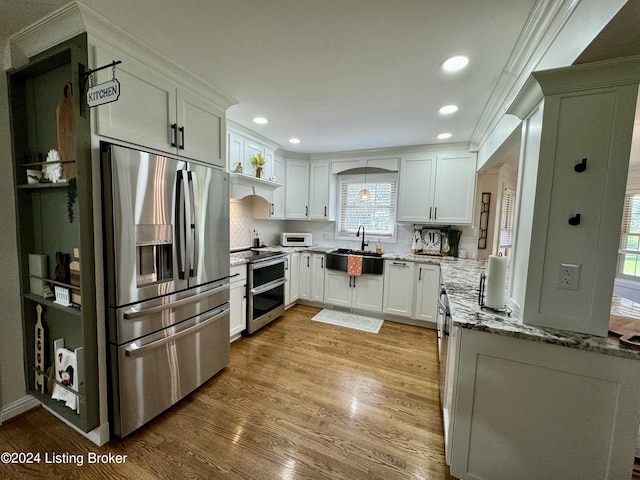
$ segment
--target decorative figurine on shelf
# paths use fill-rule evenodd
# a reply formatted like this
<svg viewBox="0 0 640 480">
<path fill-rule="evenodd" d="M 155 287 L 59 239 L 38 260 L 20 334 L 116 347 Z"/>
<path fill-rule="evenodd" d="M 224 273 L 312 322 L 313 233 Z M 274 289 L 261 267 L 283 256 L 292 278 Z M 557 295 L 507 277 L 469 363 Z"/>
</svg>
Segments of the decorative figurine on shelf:
<svg viewBox="0 0 640 480">
<path fill-rule="evenodd" d="M 55 280 L 58 282 L 68 284 L 70 283 L 70 255 L 66 253 L 60 252 L 56 252 L 56 258 L 57 264 L 55 270 Z"/>
<path fill-rule="evenodd" d="M 243 166 L 241 162 L 240 163 L 239 161 L 234 164 L 234 173 L 239 173 L 241 174 L 243 170 Z"/>
<path fill-rule="evenodd" d="M 62 171 L 59 154 L 54 148 L 48 152 L 45 162 L 43 166 L 43 177 L 47 180 L 53 183 L 57 183 L 61 179 Z"/>
<path fill-rule="evenodd" d="M 251 157 L 251 163 L 252 165 L 255 169 L 257 178 L 261 178 L 263 169 L 263 167 L 265 164 L 265 160 L 264 156 L 260 153 L 257 153 Z"/>
</svg>

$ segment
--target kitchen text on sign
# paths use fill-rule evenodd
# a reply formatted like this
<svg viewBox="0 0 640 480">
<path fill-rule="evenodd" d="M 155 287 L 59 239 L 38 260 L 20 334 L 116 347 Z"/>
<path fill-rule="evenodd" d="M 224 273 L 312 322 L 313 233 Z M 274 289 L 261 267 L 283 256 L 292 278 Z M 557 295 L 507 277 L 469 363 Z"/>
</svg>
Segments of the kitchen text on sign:
<svg viewBox="0 0 640 480">
<path fill-rule="evenodd" d="M 90 87 L 87 92 L 87 103 L 89 108 L 112 102 L 117 101 L 120 95 L 120 84 L 117 79 L 113 79 L 110 81 Z"/>
</svg>

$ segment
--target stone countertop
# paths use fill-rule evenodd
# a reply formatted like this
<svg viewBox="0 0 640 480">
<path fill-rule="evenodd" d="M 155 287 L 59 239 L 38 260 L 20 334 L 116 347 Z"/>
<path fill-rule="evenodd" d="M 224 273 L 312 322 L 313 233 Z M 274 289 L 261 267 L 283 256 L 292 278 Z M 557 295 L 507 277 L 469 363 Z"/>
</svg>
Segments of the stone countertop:
<svg viewBox="0 0 640 480">
<path fill-rule="evenodd" d="M 457 259 L 452 262 L 440 262 L 442 278 L 448 294 L 454 324 L 464 328 L 534 341 L 558 345 L 627 358 L 640 360 L 640 349 L 629 348 L 621 346 L 617 338 L 612 336 L 603 337 L 549 328 L 543 328 L 523 324 L 521 319 L 514 314 L 508 316 L 481 309 L 478 303 L 478 292 L 481 273 L 486 271 L 487 263 L 483 261 Z M 640 305 L 618 297 L 614 297 L 611 310 L 612 314 L 638 317 L 640 322 Z"/>
<path fill-rule="evenodd" d="M 269 247 L 263 246 L 265 247 L 256 248 L 255 250 L 267 252 L 277 252 L 292 253 L 306 251 L 317 251 L 313 248 L 324 248 L 322 247 L 289 247 L 277 246 Z M 230 266 L 234 266 L 248 263 L 246 259 L 234 254 L 234 252 L 230 252 Z M 330 246 L 329 250 L 333 250 L 334 248 Z"/>
</svg>

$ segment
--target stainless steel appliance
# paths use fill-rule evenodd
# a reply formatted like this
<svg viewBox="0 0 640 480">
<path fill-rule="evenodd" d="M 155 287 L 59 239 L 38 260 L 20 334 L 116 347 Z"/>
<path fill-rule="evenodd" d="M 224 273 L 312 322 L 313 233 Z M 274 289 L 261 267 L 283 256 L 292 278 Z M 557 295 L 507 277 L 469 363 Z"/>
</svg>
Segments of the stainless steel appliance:
<svg viewBox="0 0 640 480">
<path fill-rule="evenodd" d="M 229 360 L 229 227 L 228 174 L 212 168 L 103 142 L 101 146 L 104 208 L 105 254 L 111 403 L 110 418 L 114 434 L 124 437 L 191 392 L 226 366 Z"/>
<path fill-rule="evenodd" d="M 450 309 L 448 297 L 446 290 L 442 285 L 438 302 L 437 329 L 438 355 L 440 371 L 440 393 L 441 403 L 444 407 L 445 377 L 446 379 L 446 366 L 448 342 L 452 319 Z"/>
<path fill-rule="evenodd" d="M 312 233 L 281 233 L 281 246 L 312 246 Z"/>
<path fill-rule="evenodd" d="M 444 437 L 445 443 L 445 453 L 447 464 L 450 464 L 451 450 L 450 441 L 453 424 L 451 420 L 453 399 L 452 382 L 448 385 L 446 381 L 447 375 L 453 373 L 446 370 L 453 367 L 453 362 L 448 362 L 449 350 L 449 342 L 452 331 L 452 319 L 448 296 L 445 288 L 442 285 L 439 297 L 438 304 L 437 326 L 438 352 L 440 374 L 439 379 L 441 406 L 443 414 Z"/>
<path fill-rule="evenodd" d="M 251 334 L 279 317 L 285 311 L 285 271 L 288 254 L 280 252 L 262 252 L 251 250 L 234 254 L 247 260 L 247 317 L 246 334 Z"/>
</svg>

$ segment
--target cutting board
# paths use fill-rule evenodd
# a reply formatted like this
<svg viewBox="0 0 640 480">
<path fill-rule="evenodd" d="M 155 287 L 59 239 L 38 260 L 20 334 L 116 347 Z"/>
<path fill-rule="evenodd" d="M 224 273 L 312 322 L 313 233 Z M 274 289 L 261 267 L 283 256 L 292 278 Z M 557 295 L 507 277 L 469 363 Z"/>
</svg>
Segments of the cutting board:
<svg viewBox="0 0 640 480">
<path fill-rule="evenodd" d="M 57 136 L 57 149 L 60 155 L 61 161 L 76 160 L 76 147 L 73 120 L 73 108 L 74 104 L 73 100 L 72 83 L 66 83 L 63 88 L 63 96 L 56 108 Z M 62 178 L 69 179 L 76 177 L 76 163 L 63 163 Z"/>
<path fill-rule="evenodd" d="M 640 319 L 615 315 L 610 315 L 609 333 L 614 336 L 619 337 L 620 344 L 627 347 L 640 348 Z"/>
</svg>

